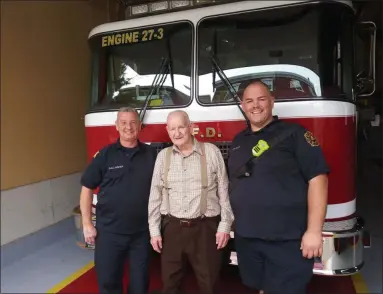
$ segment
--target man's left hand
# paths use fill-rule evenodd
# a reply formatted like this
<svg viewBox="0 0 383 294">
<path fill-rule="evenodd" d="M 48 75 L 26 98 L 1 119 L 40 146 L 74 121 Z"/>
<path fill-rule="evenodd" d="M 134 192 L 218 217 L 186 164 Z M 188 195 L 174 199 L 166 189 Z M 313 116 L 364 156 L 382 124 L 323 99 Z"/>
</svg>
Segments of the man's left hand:
<svg viewBox="0 0 383 294">
<path fill-rule="evenodd" d="M 323 245 L 322 232 L 314 232 L 306 231 L 302 238 L 301 245 L 302 255 L 307 258 L 310 259 L 314 257 L 319 257 L 322 255 Z"/>
<path fill-rule="evenodd" d="M 216 235 L 216 239 L 217 249 L 221 249 L 225 247 L 227 245 L 228 241 L 230 238 L 230 234 L 222 232 L 217 232 Z"/>
</svg>

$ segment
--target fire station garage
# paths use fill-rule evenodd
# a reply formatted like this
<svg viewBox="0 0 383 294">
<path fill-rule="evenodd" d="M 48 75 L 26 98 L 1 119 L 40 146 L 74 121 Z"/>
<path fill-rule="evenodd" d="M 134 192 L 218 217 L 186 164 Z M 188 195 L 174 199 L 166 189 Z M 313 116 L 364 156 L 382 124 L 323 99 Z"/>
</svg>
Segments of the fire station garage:
<svg viewBox="0 0 383 294">
<path fill-rule="evenodd" d="M 333 169 L 335 174 L 330 180 L 328 216 L 338 219 L 358 218 L 358 228 L 349 228 L 340 221 L 346 227 L 330 229 L 336 231 L 324 243 L 328 251 L 316 264 L 308 294 L 323 294 L 382 293 L 383 234 L 382 147 L 382 5 L 380 1 L 327 1 L 326 7 L 312 1 L 212 1 L 88 0 L 35 1 L 3 0 L 1 4 L 1 274 L 1 293 L 98 293 L 93 259 L 94 249 L 86 247 L 82 235 L 79 202 L 81 174 L 95 153 L 106 144 L 116 139 L 118 134 L 113 126 L 118 106 L 148 107 L 144 121 L 149 125 L 140 138 L 146 143 L 159 142 L 162 133 L 150 132 L 152 124 L 164 124 L 168 110 L 161 116 L 161 107 L 186 109 L 199 130 L 195 135 L 201 140 L 217 142 L 225 157 L 231 138 L 226 129 L 216 128 L 219 111 L 202 110 L 222 102 L 226 121 L 241 119 L 238 109 L 224 85 L 211 78 L 212 65 L 203 60 L 198 45 L 213 42 L 214 23 L 204 20 L 216 15 L 218 30 L 215 51 L 228 78 L 235 88 L 245 76 L 267 74 L 264 80 L 277 95 L 290 95 L 287 101 L 276 102 L 274 109 L 281 118 L 312 118 L 339 117 L 340 126 L 332 129 L 330 124 L 317 136 L 321 143 L 332 133 L 333 142 L 323 144 L 330 155 L 330 165 L 338 164 L 346 155 L 350 161 Z M 254 293 L 241 283 L 233 251 L 223 267 L 220 288 L 222 294 Z M 163 83 L 164 92 L 174 90 L 177 96 L 156 92 L 146 104 L 154 76 L 160 74 L 161 48 L 173 62 L 167 63 L 170 78 Z M 161 289 L 161 274 L 158 255 L 153 253 L 150 278 L 150 290 Z M 224 26 L 225 14 L 246 15 L 233 18 L 229 21 L 247 20 L 240 33 L 234 33 L 235 26 Z M 184 293 L 198 293 L 195 277 L 191 271 L 185 276 Z M 343 204 L 335 201 L 332 190 L 347 192 L 350 199 Z M 202 71 L 213 94 L 195 94 L 204 87 L 201 75 Z M 265 24 L 270 35 L 257 35 L 260 29 L 256 24 Z M 297 76 L 307 73 L 310 83 L 299 82 Z M 341 175 L 350 175 L 345 182 L 331 184 L 331 179 L 344 179 Z M 285 74 L 270 79 L 270 73 L 279 70 Z M 313 40 L 300 39 L 302 34 L 310 34 Z M 290 86 L 277 93 L 286 80 Z M 168 138 L 158 144 L 159 149 L 169 142 Z M 249 58 L 247 49 L 254 50 L 253 58 Z M 258 17 L 259 21 L 249 26 L 249 21 Z M 318 121 L 308 123 L 313 127 L 320 125 Z M 334 38 L 325 37 L 337 30 Z M 275 65 L 291 64 L 284 69 Z M 238 73 L 241 67 L 251 71 Z M 204 29 L 196 30 L 200 22 Z M 351 55 L 345 48 L 353 48 Z M 129 281 L 126 273 L 124 285 Z M 335 215 L 342 209 L 343 215 Z"/>
</svg>

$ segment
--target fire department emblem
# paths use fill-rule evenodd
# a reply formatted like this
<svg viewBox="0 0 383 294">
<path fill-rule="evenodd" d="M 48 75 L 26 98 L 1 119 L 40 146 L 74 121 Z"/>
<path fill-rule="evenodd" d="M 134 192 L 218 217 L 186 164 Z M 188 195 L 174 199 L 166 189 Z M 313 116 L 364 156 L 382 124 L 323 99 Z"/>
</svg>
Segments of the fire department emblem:
<svg viewBox="0 0 383 294">
<path fill-rule="evenodd" d="M 308 143 L 309 144 L 314 147 L 315 146 L 319 146 L 319 144 L 317 140 L 312 133 L 313 132 L 307 131 L 306 131 L 304 135 L 305 138 Z"/>
</svg>

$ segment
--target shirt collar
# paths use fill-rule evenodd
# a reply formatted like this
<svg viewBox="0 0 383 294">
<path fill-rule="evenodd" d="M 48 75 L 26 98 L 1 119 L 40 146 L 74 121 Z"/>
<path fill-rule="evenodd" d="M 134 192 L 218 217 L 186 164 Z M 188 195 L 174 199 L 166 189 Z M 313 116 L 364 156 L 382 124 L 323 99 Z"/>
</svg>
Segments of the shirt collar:
<svg viewBox="0 0 383 294">
<path fill-rule="evenodd" d="M 128 147 L 125 147 L 121 144 L 120 139 L 119 137 L 116 141 L 116 145 L 118 149 L 124 149 Z M 138 143 L 135 147 L 132 148 L 137 148 L 137 150 L 140 150 L 142 145 L 142 143 L 138 140 L 137 144 Z"/>
<path fill-rule="evenodd" d="M 272 118 L 272 121 L 261 129 L 257 131 L 253 131 L 249 128 L 245 130 L 245 135 L 250 135 L 259 133 L 264 131 L 268 129 L 276 123 L 280 121 L 278 116 L 276 115 L 275 114 Z"/>
<path fill-rule="evenodd" d="M 199 155 L 203 155 L 202 149 L 201 147 L 201 143 L 193 136 L 192 135 L 193 145 L 193 152 L 197 152 Z M 181 153 L 181 152 L 177 146 L 173 145 L 173 150 L 177 152 Z"/>
</svg>

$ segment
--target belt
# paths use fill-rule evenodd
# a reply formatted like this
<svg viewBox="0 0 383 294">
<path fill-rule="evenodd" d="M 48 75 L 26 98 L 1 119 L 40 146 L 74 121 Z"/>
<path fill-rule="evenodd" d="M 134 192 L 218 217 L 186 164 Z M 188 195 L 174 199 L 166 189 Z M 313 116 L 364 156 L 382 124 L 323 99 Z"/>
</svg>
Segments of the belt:
<svg viewBox="0 0 383 294">
<path fill-rule="evenodd" d="M 197 225 L 199 222 L 195 220 L 180 219 L 179 221 L 180 225 L 180 226 L 185 227 L 191 227 Z"/>
<path fill-rule="evenodd" d="M 220 215 L 211 217 L 202 216 L 197 218 L 190 219 L 180 218 L 175 217 L 171 215 L 165 215 L 162 217 L 170 219 L 168 220 L 170 221 L 174 221 L 179 222 L 180 226 L 185 227 L 191 227 L 195 226 L 203 221 L 208 220 L 212 220 L 221 218 L 220 217 Z"/>
</svg>

